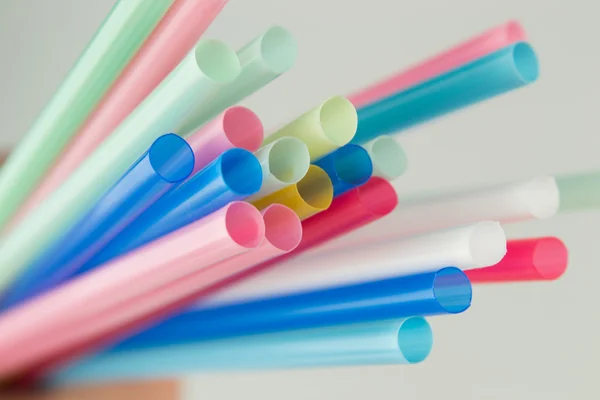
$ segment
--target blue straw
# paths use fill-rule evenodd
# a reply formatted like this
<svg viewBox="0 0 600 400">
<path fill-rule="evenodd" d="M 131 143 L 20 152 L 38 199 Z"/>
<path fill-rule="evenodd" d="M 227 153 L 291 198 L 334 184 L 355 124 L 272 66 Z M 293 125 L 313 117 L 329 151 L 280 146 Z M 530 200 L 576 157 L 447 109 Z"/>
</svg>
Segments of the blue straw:
<svg viewBox="0 0 600 400">
<path fill-rule="evenodd" d="M 364 143 L 378 136 L 395 132 L 432 119 L 534 82 L 539 76 L 538 62 L 532 47 L 527 43 L 519 42 L 413 87 L 390 96 L 357 111 L 359 120 L 357 132 L 352 141 L 354 143 Z"/>
<path fill-rule="evenodd" d="M 327 327 L 186 344 L 93 356 L 57 372 L 51 379 L 52 384 L 65 384 L 149 379 L 202 371 L 297 368 L 360 365 L 409 364 L 422 362 L 430 352 L 433 340 L 431 329 L 427 321 L 421 317 L 412 317 L 407 319 Z"/>
<path fill-rule="evenodd" d="M 3 307 L 12 306 L 32 296 L 39 294 L 64 282 L 74 275 L 82 266 L 101 250 L 129 224 L 153 204 L 191 174 L 194 164 L 194 155 L 192 149 L 185 140 L 174 134 L 167 134 L 158 138 L 149 149 L 74 227 L 52 246 L 21 275 L 5 293 L 1 302 Z"/>
<path fill-rule="evenodd" d="M 373 167 L 372 162 L 367 150 L 357 145 L 349 144 L 338 149 L 318 160 L 314 164 L 322 168 L 328 175 L 332 181 L 334 193 L 334 198 L 346 192 L 367 182 L 371 176 L 373 171 Z"/>
<path fill-rule="evenodd" d="M 259 299 L 249 302 L 209 308 L 192 309 L 159 324 L 128 339 L 108 351 L 114 351 L 179 344 L 205 340 L 337 325 L 370 322 L 391 319 L 462 312 L 469 307 L 471 299 L 471 285 L 465 274 L 457 268 L 448 267 L 438 271 L 415 275 L 331 288 L 291 295 Z"/>
<path fill-rule="evenodd" d="M 195 221 L 219 209 L 233 201 L 241 200 L 255 193 L 260 189 L 262 182 L 262 169 L 260 163 L 252 153 L 243 149 L 235 148 L 226 151 L 216 159 L 173 191 L 152 206 L 133 223 L 129 226 L 84 267 L 86 271 L 108 261 L 113 258 L 130 251 Z"/>
</svg>

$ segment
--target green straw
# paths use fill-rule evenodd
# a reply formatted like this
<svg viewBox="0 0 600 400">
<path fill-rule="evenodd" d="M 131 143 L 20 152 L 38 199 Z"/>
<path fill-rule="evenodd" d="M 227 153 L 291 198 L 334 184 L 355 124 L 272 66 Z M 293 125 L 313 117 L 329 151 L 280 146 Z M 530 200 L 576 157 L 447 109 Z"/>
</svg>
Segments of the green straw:
<svg viewBox="0 0 600 400">
<path fill-rule="evenodd" d="M 65 182 L 59 189 L 20 223 L 5 237 L 0 240 L 0 290 L 7 286 L 28 265 L 81 218 L 153 142 L 158 136 L 172 131 L 192 110 L 195 105 L 209 102 L 220 86 L 230 82 L 239 75 L 240 65 L 236 53 L 220 41 L 203 39 L 183 60 L 175 69 Z"/>
<path fill-rule="evenodd" d="M 120 0 L 114 7 L 67 77 L 29 131 L 10 156 L 0 173 L 0 230 L 8 222 L 39 181 L 116 79 L 160 20 L 174 0 Z"/>
<path fill-rule="evenodd" d="M 579 211 L 587 209 L 600 208 L 600 170 L 593 172 L 589 172 L 556 177 L 556 182 L 558 186 L 560 197 L 560 205 L 559 212 Z"/>
<path fill-rule="evenodd" d="M 290 32 L 278 25 L 270 28 L 262 34 L 254 39 L 237 52 L 242 69 L 238 77 L 231 83 L 222 88 L 212 101 L 208 107 L 199 106 L 182 125 L 176 132 L 187 135 L 217 115 L 228 107 L 237 103 L 252 94 L 292 68 L 297 58 L 297 44 Z"/>
</svg>

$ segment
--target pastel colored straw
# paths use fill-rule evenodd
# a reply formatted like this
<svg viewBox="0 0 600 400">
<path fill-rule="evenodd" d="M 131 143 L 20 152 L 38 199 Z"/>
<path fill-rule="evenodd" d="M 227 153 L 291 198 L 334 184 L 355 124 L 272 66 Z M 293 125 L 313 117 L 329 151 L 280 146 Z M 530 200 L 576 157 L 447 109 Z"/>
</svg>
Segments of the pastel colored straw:
<svg viewBox="0 0 600 400">
<path fill-rule="evenodd" d="M 390 136 L 384 135 L 376 138 L 362 145 L 362 146 L 368 153 L 371 159 L 373 166 L 373 176 L 378 176 L 388 180 L 393 180 L 399 177 L 406 172 L 408 165 L 407 157 L 404 151 L 398 142 Z"/>
<path fill-rule="evenodd" d="M 231 202 L 241 200 L 255 193 L 259 190 L 262 180 L 262 171 L 259 163 L 254 155 L 245 149 L 234 148 L 226 151 L 215 160 L 178 187 L 157 201 L 140 216 L 130 224 L 99 253 L 78 272 L 81 273 L 128 252 L 204 217 Z"/>
<path fill-rule="evenodd" d="M 115 329 L 121 324 L 127 324 L 136 312 L 135 300 L 197 271 L 257 247 L 264 237 L 264 223 L 261 215 L 250 203 L 234 202 L 207 217 L 156 241 L 153 245 L 142 248 L 78 279 L 64 285 L 60 290 L 49 292 L 21 306 L 0 315 L 0 329 L 3 333 L 0 339 L 0 378 L 7 377 L 31 367 L 66 350 L 73 348 L 105 330 Z M 151 305 L 158 307 L 165 305 L 150 301 Z M 73 308 L 74 303 L 85 306 Z"/>
<path fill-rule="evenodd" d="M 579 211 L 590 209 L 595 209 L 600 207 L 600 171 L 589 171 L 582 173 L 565 175 L 556 177 L 556 179 L 560 195 L 560 212 Z"/>
<path fill-rule="evenodd" d="M 204 304 L 217 305 L 240 302 L 263 297 L 277 296 L 339 285 L 353 284 L 438 270 L 446 266 L 452 266 L 465 270 L 493 265 L 499 262 L 506 253 L 506 237 L 499 223 L 490 221 L 486 221 L 467 226 L 401 239 L 391 238 L 374 242 L 367 241 L 363 245 L 338 251 L 326 251 L 313 255 L 301 256 L 284 263 L 280 263 L 222 289 L 206 300 Z"/>
<path fill-rule="evenodd" d="M 486 283 L 495 283 L 529 281 L 542 281 L 559 279 L 566 270 L 568 261 L 568 252 L 566 247 L 560 239 L 553 237 L 536 238 L 513 240 L 508 242 L 506 255 L 500 262 L 492 266 L 467 271 L 467 275 L 473 284 Z"/>
<path fill-rule="evenodd" d="M 463 312 L 469 307 L 471 300 L 471 284 L 462 271 L 453 267 L 448 267 L 435 272 L 351 285 L 340 286 L 278 297 L 266 297 L 254 301 L 215 307 L 197 308 L 175 316 L 120 343 L 111 351 L 162 346 L 208 340 L 294 330 L 395 319 L 418 315 L 423 316 Z"/>
<path fill-rule="evenodd" d="M 262 209 L 272 204 L 282 204 L 292 209 L 303 220 L 327 209 L 331 204 L 333 197 L 333 188 L 331 180 L 324 170 L 314 165 L 310 165 L 305 176 L 296 183 L 257 200 L 251 201 L 257 208 Z"/>
<path fill-rule="evenodd" d="M 192 104 L 205 100 L 209 101 L 211 94 L 217 91 L 219 86 L 234 79 L 239 72 L 239 63 L 234 52 L 221 42 L 213 40 L 203 40 L 161 84 L 71 176 L 57 191 L 27 216 L 6 236 L 0 239 L 0 290 L 7 286 L 22 269 L 48 248 L 54 238 L 59 237 L 74 225 L 100 198 L 150 145 L 159 136 L 170 131 L 172 127 L 181 121 L 190 110 Z"/>
<path fill-rule="evenodd" d="M 358 110 L 359 123 L 353 143 L 364 143 L 378 136 L 399 131 L 441 116 L 529 84 L 537 80 L 539 73 L 538 61 L 533 49 L 528 43 L 520 42 L 506 47 L 477 60 L 400 92 L 393 94 Z"/>
<path fill-rule="evenodd" d="M 373 165 L 369 154 L 365 149 L 358 145 L 348 144 L 338 149 L 318 160 L 313 163 L 326 171 L 332 181 L 334 193 L 334 197 L 338 196 L 346 192 L 367 182 L 371 176 L 373 171 Z"/>
<path fill-rule="evenodd" d="M 194 164 L 194 154 L 185 140 L 174 134 L 160 136 L 148 150 L 132 167 L 69 232 L 51 247 L 18 278 L 0 298 L 1 306 L 10 306 L 39 293 L 55 287 L 69 278 L 151 205 L 191 174 Z"/>
<path fill-rule="evenodd" d="M 234 148 L 239 148 L 254 152 L 260 147 L 264 137 L 264 132 L 262 123 L 256 114 L 248 108 L 240 106 L 234 106 L 226 110 L 210 122 L 192 134 L 186 137 L 186 139 L 194 151 L 195 157 L 194 174 L 201 170 L 223 153 L 228 150 Z"/>
<path fill-rule="evenodd" d="M 359 91 L 348 97 L 358 109 L 381 99 L 457 68 L 517 42 L 527 41 L 525 30 L 518 21 L 509 21 L 483 33 L 413 66 Z"/>
<path fill-rule="evenodd" d="M 235 80 L 224 87 L 212 100 L 210 104 L 197 107 L 190 117 L 182 125 L 179 130 L 183 134 L 192 131 L 228 107 L 241 101 L 292 68 L 297 58 L 297 45 L 296 41 L 290 32 L 281 26 L 273 26 L 247 44 L 237 52 L 241 65 L 241 72 Z"/>
<path fill-rule="evenodd" d="M 320 367 L 360 365 L 409 364 L 421 362 L 429 355 L 433 342 L 432 329 L 423 317 L 411 317 L 404 319 L 309 329 L 203 342 L 97 355 L 81 361 L 54 374 L 50 379 L 53 384 L 65 384 L 119 381 L 137 379 L 149 379 L 195 372 Z"/>
<path fill-rule="evenodd" d="M 32 196 L 20 210 L 18 221 L 55 191 L 85 160 L 168 75 L 194 46 L 203 33 L 226 4 L 228 0 L 170 0 L 173 4 L 119 78 L 113 85 L 95 110 L 45 177 Z M 144 0 L 144 7 L 148 7 L 145 3 L 152 3 L 152 7 L 165 1 Z M 175 130 L 174 126 L 162 133 Z M 110 59 L 106 62 L 115 62 Z"/>
<path fill-rule="evenodd" d="M 283 137 L 261 148 L 254 153 L 257 158 L 260 162 L 263 170 L 263 179 L 262 186 L 259 192 L 252 196 L 250 200 L 257 200 L 280 190 L 288 186 L 296 184 L 307 174 L 310 164 L 310 157 L 307 146 L 301 140 L 294 137 Z"/>
<path fill-rule="evenodd" d="M 138 331 L 143 327 L 152 325 L 164 319 L 217 288 L 228 284 L 230 279 L 247 269 L 293 249 L 298 245 L 302 236 L 302 230 L 300 220 L 292 210 L 282 205 L 272 205 L 262 211 L 265 230 L 264 240 L 256 248 L 232 257 L 204 269 L 199 270 L 135 300 L 128 308 L 120 307 L 110 313 L 110 319 L 103 318 L 100 326 L 102 330 L 98 332 L 97 320 L 88 322 L 87 328 L 92 324 L 92 331 L 97 333 L 86 340 L 39 365 L 29 374 L 29 378 L 38 378 L 71 360 L 89 352 L 98 350 Z M 134 314 L 127 311 L 134 308 Z"/>
<path fill-rule="evenodd" d="M 356 108 L 345 98 L 338 95 L 329 99 L 305 113 L 293 121 L 279 129 L 264 140 L 264 146 L 282 137 L 290 136 L 298 138 L 307 144 L 312 162 L 320 158 L 351 141 L 356 132 L 358 122 Z"/>
<path fill-rule="evenodd" d="M 0 229 L 2 229 L 35 187 L 66 145 L 134 55 L 174 0 L 120 0 L 116 4 L 50 101 L 24 137 L 10 155 L 0 173 Z"/>
</svg>

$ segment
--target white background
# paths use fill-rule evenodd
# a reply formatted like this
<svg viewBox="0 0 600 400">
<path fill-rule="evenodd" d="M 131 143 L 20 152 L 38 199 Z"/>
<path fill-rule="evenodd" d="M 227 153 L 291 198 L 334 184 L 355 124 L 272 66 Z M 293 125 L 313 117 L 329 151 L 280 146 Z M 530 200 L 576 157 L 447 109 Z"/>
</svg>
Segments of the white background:
<svg viewBox="0 0 600 400">
<path fill-rule="evenodd" d="M 296 68 L 245 103 L 259 113 L 268 128 L 285 122 L 331 95 L 347 93 L 512 17 L 522 20 L 541 59 L 541 80 L 534 85 L 404 133 L 399 139 L 408 153 L 411 171 L 396 183 L 402 193 L 463 184 L 480 184 L 595 168 L 600 168 L 598 131 L 600 114 L 598 94 L 600 68 L 598 2 L 591 0 L 293 0 L 232 0 L 205 35 L 223 39 L 236 48 L 274 23 L 288 27 L 298 39 L 300 54 Z M 400 399 L 545 399 L 591 399 L 600 397 L 597 385 L 599 347 L 598 300 L 600 216 L 597 211 L 572 215 L 559 215 L 551 220 L 508 227 L 510 237 L 556 235 L 564 239 L 571 251 L 569 270 L 559 282 L 476 288 L 472 308 L 460 316 L 433 318 L 435 347 L 428 361 L 416 366 L 352 368 L 189 377 L 185 382 L 188 399 Z M 24 134 L 98 27 L 115 0 L 0 0 L 0 145 L 10 147 Z"/>
</svg>

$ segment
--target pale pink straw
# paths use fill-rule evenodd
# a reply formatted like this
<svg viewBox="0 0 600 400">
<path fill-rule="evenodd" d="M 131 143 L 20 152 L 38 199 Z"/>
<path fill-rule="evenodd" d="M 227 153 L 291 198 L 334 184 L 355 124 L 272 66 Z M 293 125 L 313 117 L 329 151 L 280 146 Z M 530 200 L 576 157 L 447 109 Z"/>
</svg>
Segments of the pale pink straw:
<svg viewBox="0 0 600 400">
<path fill-rule="evenodd" d="M 159 84 L 179 63 L 195 44 L 229 0 L 175 0 L 163 18 L 121 75 L 104 97 L 102 101 L 43 179 L 38 187 L 24 204 L 11 222 L 10 227 L 15 226 L 22 218 L 54 192 L 79 166 Z"/>
<path fill-rule="evenodd" d="M 454 69 L 514 43 L 526 40 L 526 34 L 524 29 L 518 21 L 510 21 L 502 25 L 491 29 L 467 41 L 410 68 L 400 72 L 359 91 L 347 98 L 358 108 L 362 107 L 422 82 Z"/>
<path fill-rule="evenodd" d="M 227 109 L 214 119 L 190 135 L 186 139 L 194 151 L 195 161 L 193 173 L 197 172 L 203 168 L 225 151 L 234 147 L 246 149 L 251 152 L 257 151 L 263 142 L 264 134 L 263 126 L 258 116 L 248 108 L 240 106 L 235 106 Z"/>
<path fill-rule="evenodd" d="M 77 345 L 92 333 L 92 327 L 113 328 L 116 321 L 126 322 L 139 307 L 129 307 L 130 302 L 147 294 L 148 310 L 164 305 L 152 293 L 174 282 L 183 281 L 200 270 L 259 246 L 265 235 L 265 226 L 261 213 L 251 204 L 243 202 L 233 202 L 212 214 L 135 251 L 106 264 L 102 267 L 56 290 L 41 296 L 0 316 L 0 378 L 21 372 L 45 359 Z M 127 319 L 119 319 L 114 315 L 121 315 Z"/>
</svg>

